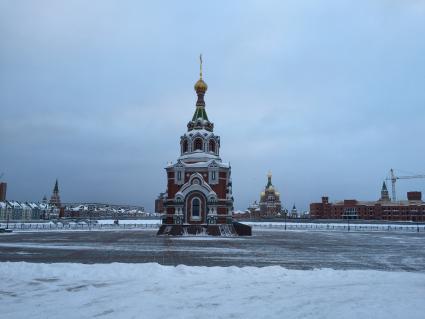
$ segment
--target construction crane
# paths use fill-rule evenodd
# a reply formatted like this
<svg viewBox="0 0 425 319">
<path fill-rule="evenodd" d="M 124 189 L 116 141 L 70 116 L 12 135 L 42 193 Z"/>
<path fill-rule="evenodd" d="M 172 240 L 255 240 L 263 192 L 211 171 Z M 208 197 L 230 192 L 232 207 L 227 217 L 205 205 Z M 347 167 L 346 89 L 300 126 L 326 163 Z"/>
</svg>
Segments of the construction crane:
<svg viewBox="0 0 425 319">
<path fill-rule="evenodd" d="M 396 181 L 399 179 L 410 179 L 421 178 L 425 178 L 425 175 L 420 174 L 416 175 L 406 176 L 396 176 L 394 173 L 394 171 L 391 167 L 390 172 L 390 176 L 387 178 L 385 179 L 391 181 L 392 187 L 392 201 L 396 201 Z"/>
</svg>

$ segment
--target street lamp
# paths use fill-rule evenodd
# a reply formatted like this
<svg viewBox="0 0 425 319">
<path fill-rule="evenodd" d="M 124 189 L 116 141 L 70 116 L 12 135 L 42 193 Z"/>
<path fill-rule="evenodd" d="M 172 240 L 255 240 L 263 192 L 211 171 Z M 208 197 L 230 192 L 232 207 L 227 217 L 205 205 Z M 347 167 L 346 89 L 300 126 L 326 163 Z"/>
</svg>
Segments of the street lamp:
<svg viewBox="0 0 425 319">
<path fill-rule="evenodd" d="M 350 222 L 350 216 L 347 216 L 347 221 L 348 227 L 347 228 L 349 233 L 350 229 L 350 225 L 349 220 Z"/>
</svg>

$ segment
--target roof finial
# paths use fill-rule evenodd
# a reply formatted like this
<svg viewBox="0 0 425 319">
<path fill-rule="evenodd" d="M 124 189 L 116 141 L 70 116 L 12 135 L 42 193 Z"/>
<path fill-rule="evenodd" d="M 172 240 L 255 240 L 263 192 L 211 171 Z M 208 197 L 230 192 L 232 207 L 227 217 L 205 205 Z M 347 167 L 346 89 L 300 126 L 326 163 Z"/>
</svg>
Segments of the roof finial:
<svg viewBox="0 0 425 319">
<path fill-rule="evenodd" d="M 266 186 L 266 189 L 272 186 L 272 180 L 271 182 L 272 176 L 271 170 L 270 169 L 267 175 L 268 179 L 268 182 Z"/>
<path fill-rule="evenodd" d="M 198 96 L 197 106 L 205 106 L 205 102 L 203 100 L 203 96 L 205 93 L 208 87 L 206 83 L 203 81 L 202 76 L 202 68 L 203 64 L 202 55 L 201 53 L 199 57 L 200 61 L 200 79 L 196 82 L 194 87 L 196 92 L 197 92 Z M 199 100 L 199 94 L 201 94 L 201 100 Z"/>
<path fill-rule="evenodd" d="M 200 79 L 202 79 L 202 62 L 203 64 L 202 58 L 202 54 L 200 54 Z"/>
</svg>

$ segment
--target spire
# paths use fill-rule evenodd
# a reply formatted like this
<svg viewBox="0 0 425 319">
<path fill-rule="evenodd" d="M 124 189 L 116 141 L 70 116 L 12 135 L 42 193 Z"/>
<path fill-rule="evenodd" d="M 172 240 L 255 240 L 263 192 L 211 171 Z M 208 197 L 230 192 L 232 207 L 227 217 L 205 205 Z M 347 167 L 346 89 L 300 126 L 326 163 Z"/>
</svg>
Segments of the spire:
<svg viewBox="0 0 425 319">
<path fill-rule="evenodd" d="M 203 64 L 202 58 L 202 54 L 200 54 L 200 79 L 202 79 L 202 62 Z"/>
<path fill-rule="evenodd" d="M 56 180 L 53 192 L 56 193 L 60 192 L 59 191 L 58 185 L 58 181 L 56 178 Z"/>
<path fill-rule="evenodd" d="M 390 200 L 388 190 L 385 182 L 384 180 L 382 185 L 381 192 L 381 196 L 380 200 L 383 201 L 388 201 Z"/>
<path fill-rule="evenodd" d="M 57 207 L 61 207 L 61 203 L 59 193 L 58 181 L 56 178 L 54 189 L 52 195 L 50 199 L 49 204 Z"/>
<path fill-rule="evenodd" d="M 266 189 L 270 187 L 271 185 L 272 187 L 272 181 L 271 183 L 272 175 L 271 171 L 269 171 L 267 175 L 268 177 L 268 182 L 266 186 Z"/>
<path fill-rule="evenodd" d="M 205 105 L 204 96 L 206 92 L 208 87 L 206 83 L 204 82 L 203 77 L 203 66 L 202 53 L 199 57 L 199 61 L 200 65 L 199 73 L 200 79 L 195 83 L 194 88 L 196 92 L 197 96 L 196 108 L 193 116 L 191 122 L 188 123 L 188 130 L 196 129 L 201 128 L 205 129 L 209 131 L 213 131 L 213 124 L 209 120 L 205 109 Z"/>
<path fill-rule="evenodd" d="M 381 191 L 387 191 L 387 187 L 385 181 L 383 181 L 383 183 Z"/>
<path fill-rule="evenodd" d="M 204 108 L 205 106 L 204 96 L 206 91 L 207 91 L 208 86 L 207 85 L 203 80 L 202 75 L 203 75 L 202 68 L 203 62 L 202 57 L 202 53 L 200 56 L 200 77 L 198 81 L 196 82 L 194 87 L 198 97 L 196 104 L 197 109 L 200 108 Z"/>
</svg>

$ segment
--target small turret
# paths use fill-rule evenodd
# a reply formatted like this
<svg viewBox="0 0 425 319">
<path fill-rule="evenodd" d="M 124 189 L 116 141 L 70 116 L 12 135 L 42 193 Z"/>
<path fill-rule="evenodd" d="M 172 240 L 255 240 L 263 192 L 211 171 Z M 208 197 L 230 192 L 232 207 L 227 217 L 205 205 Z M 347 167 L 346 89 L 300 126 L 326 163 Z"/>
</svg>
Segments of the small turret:
<svg viewBox="0 0 425 319">
<path fill-rule="evenodd" d="M 196 92 L 197 96 L 196 108 L 193 116 L 191 121 L 187 125 L 189 131 L 196 129 L 204 129 L 208 131 L 212 132 L 214 127 L 213 123 L 210 122 L 207 115 L 205 107 L 205 102 L 204 97 L 208 87 L 202 77 L 203 76 L 202 69 L 202 55 L 200 55 L 200 76 L 199 80 L 195 83 L 194 88 Z"/>
<path fill-rule="evenodd" d="M 267 189 L 273 187 L 271 179 L 272 179 L 272 174 L 270 170 L 268 174 L 267 173 L 268 181 L 268 182 L 265 188 Z"/>
<path fill-rule="evenodd" d="M 381 190 L 381 196 L 380 201 L 390 201 L 388 190 L 386 184 L 384 180 L 383 183 Z"/>
<path fill-rule="evenodd" d="M 61 207 L 61 202 L 59 194 L 58 180 L 56 178 L 56 180 L 53 191 L 49 204 L 53 206 L 55 206 L 59 208 Z"/>
</svg>

